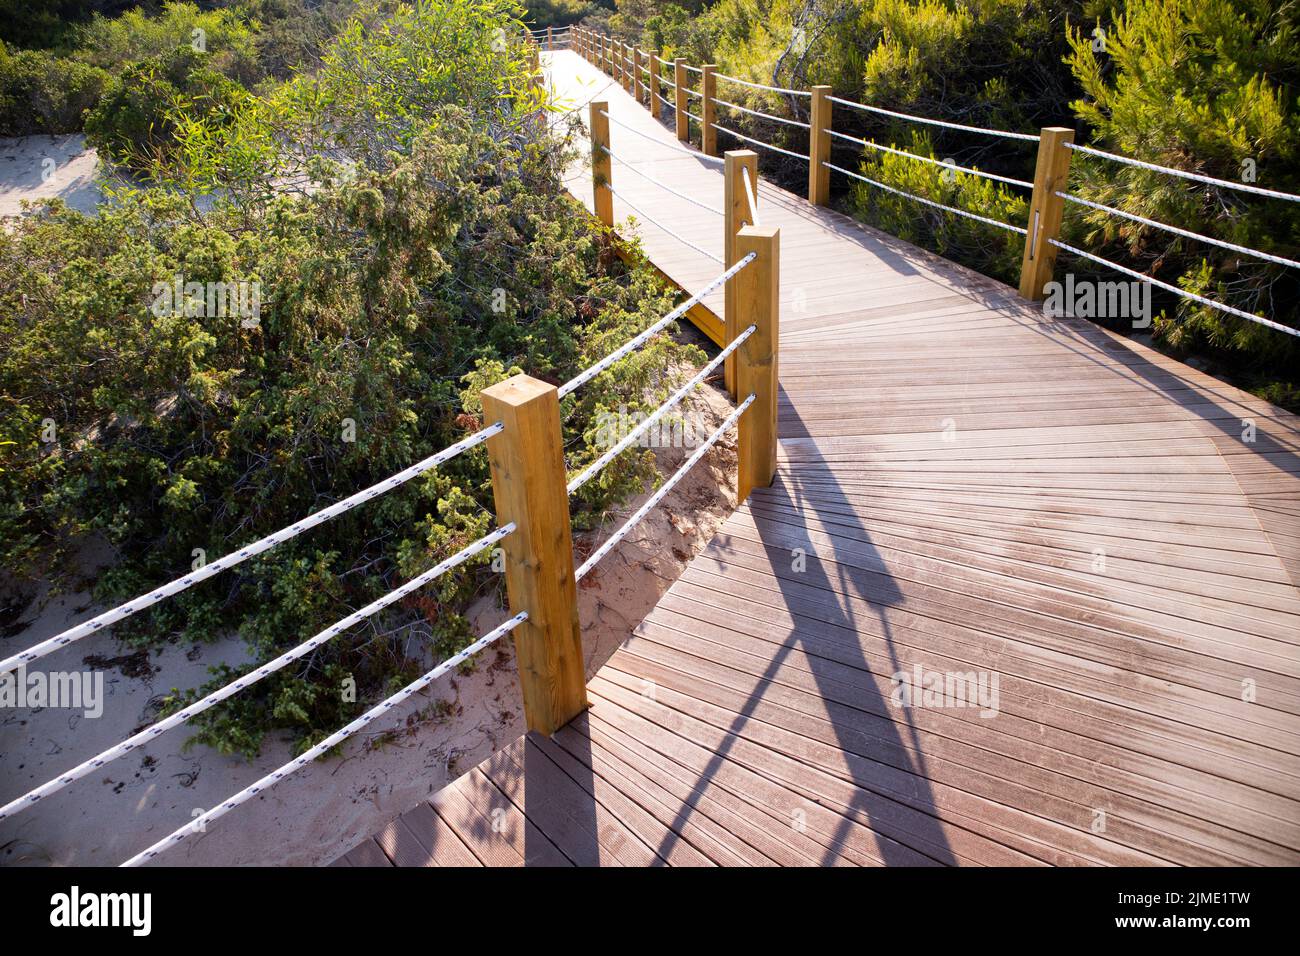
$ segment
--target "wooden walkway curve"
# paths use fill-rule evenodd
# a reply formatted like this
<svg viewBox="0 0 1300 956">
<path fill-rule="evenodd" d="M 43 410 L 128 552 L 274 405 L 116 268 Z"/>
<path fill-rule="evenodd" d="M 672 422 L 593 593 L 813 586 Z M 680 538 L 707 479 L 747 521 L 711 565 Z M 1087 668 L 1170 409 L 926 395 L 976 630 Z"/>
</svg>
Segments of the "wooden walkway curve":
<svg viewBox="0 0 1300 956">
<path fill-rule="evenodd" d="M 514 743 L 338 861 L 343 865 L 1300 864 L 1300 419 L 1085 320 L 1050 320 L 1014 291 L 763 183 L 759 203 L 762 222 L 782 229 L 781 466 L 776 483 L 747 500 L 589 685 L 593 709 L 550 739 L 530 735 Z M 722 203 L 721 170 L 673 150 L 674 134 L 574 52 L 553 55 L 552 82 L 574 103 L 607 98 L 612 117 L 660 140 L 662 147 L 615 126 L 611 148 L 647 173 L 711 204 Z M 965 707 L 897 707 L 892 675 L 979 672 L 999 678 L 996 714 Z M 720 255 L 722 220 L 613 164 L 614 188 L 673 229 Z M 653 262 L 687 290 L 702 287 L 721 268 L 649 224 L 638 229 Z M 575 169 L 572 191 L 590 204 L 590 176 Z"/>
</svg>

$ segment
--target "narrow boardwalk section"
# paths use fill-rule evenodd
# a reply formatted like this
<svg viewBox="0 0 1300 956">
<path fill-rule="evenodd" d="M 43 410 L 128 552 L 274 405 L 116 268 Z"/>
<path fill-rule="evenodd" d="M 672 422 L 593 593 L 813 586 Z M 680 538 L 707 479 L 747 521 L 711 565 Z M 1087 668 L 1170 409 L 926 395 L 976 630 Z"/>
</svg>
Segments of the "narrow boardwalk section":
<svg viewBox="0 0 1300 956">
<path fill-rule="evenodd" d="M 1300 420 L 1266 403 L 1080 319 L 1050 320 L 1011 290 L 762 183 L 758 202 L 763 224 L 782 229 L 780 468 L 776 484 L 751 496 L 589 685 L 593 709 L 550 739 L 529 735 L 505 749 L 344 857 L 340 865 L 1300 864 Z M 655 140 L 612 127 L 611 152 L 702 203 L 722 205 L 720 169 L 676 150 L 672 132 L 574 53 L 553 56 L 552 81 L 572 103 L 608 99 L 611 117 Z M 709 254 L 722 255 L 722 220 L 627 170 L 616 158 L 611 175 L 617 193 Z M 721 271 L 716 262 L 648 223 L 636 228 L 653 263 L 687 290 L 699 288 Z M 923 697 L 899 707 L 897 674 L 925 685 L 934 675 L 969 674 L 984 682 L 985 698 L 968 707 Z M 575 168 L 570 189 L 590 205 L 590 176 Z M 617 220 L 635 212 L 616 197 Z"/>
</svg>

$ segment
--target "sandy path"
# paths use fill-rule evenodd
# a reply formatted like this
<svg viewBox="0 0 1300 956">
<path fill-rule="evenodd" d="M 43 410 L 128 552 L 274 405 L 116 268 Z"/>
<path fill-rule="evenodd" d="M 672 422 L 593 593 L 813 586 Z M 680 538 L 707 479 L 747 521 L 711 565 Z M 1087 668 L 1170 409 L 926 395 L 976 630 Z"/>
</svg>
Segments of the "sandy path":
<svg viewBox="0 0 1300 956">
<path fill-rule="evenodd" d="M 92 212 L 104 197 L 95 182 L 98 164 L 97 152 L 85 147 L 83 135 L 77 134 L 60 136 L 33 136 L 14 138 L 0 138 L 0 216 L 12 216 L 21 214 L 21 201 L 60 197 L 71 207 L 82 212 Z"/>
<path fill-rule="evenodd" d="M 485 653 L 475 673 L 445 678 L 344 747 L 344 757 L 316 763 L 213 824 L 206 833 L 170 851 L 160 862 L 168 864 L 319 864 L 329 862 L 524 732 L 512 646 L 506 641 Z M 181 727 L 0 824 L 0 865 L 116 865 L 290 758 L 286 745 L 275 740 L 251 763 L 200 747 L 185 753 L 186 728 Z M 734 507 L 734 431 L 606 558 L 579 591 L 587 672 L 593 674 L 625 639 Z M 107 668 L 104 716 L 88 720 L 67 710 L 0 710 L 0 801 L 7 801 L 130 735 L 155 717 L 154 700 L 171 689 L 201 684 L 210 665 L 245 660 L 241 641 L 195 648 L 177 644 L 146 655 L 147 675 L 125 676 L 141 671 L 139 658 Z M 0 656 L 32 644 L 98 612 L 82 593 L 51 600 L 30 625 L 0 641 Z M 97 634 L 44 659 L 42 670 L 83 670 L 88 655 L 115 657 L 126 653 L 109 634 Z M 731 407 L 714 389 L 701 389 L 694 409 L 712 429 Z M 504 611 L 480 606 L 474 616 L 480 634 L 505 617 Z M 669 449 L 658 452 L 664 473 L 674 470 L 690 450 Z M 645 499 L 643 495 L 609 517 L 607 533 Z M 603 534 L 579 542 L 579 554 L 589 553 Z M 434 719 L 437 701 L 449 702 L 450 715 Z M 370 746 L 393 729 L 399 734 L 379 747 Z"/>
</svg>

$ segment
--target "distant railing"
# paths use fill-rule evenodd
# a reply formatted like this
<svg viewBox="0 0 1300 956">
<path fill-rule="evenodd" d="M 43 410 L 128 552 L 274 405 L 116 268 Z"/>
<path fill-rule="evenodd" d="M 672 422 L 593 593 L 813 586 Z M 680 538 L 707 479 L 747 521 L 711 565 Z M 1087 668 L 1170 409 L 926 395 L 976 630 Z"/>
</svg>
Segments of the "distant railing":
<svg viewBox="0 0 1300 956">
<path fill-rule="evenodd" d="M 505 635 L 513 633 L 525 717 L 529 730 L 551 735 L 588 707 L 576 585 L 634 528 L 734 425 L 738 432 L 738 500 L 744 500 L 753 488 L 771 484 L 776 466 L 778 299 L 778 231 L 747 227 L 736 232 L 733 263 L 706 286 L 629 341 L 559 387 L 521 374 L 482 391 L 484 418 L 492 424 L 416 464 L 280 530 L 0 662 L 0 675 L 13 671 L 159 603 L 399 487 L 481 444 L 487 448 L 498 528 L 286 652 L 0 807 L 3 820 L 58 792 L 306 656 L 358 624 L 499 543 L 503 549 L 510 618 L 285 765 L 170 833 L 122 865 L 143 865 L 315 760 Z M 728 317 L 731 324 L 747 323 L 720 353 L 639 424 L 572 479 L 566 471 L 559 402 L 664 331 L 708 295 L 724 284 L 732 292 L 737 311 Z M 725 362 L 732 370 L 736 393 L 745 397 L 675 473 L 575 570 L 568 498 L 630 448 Z M 612 194 L 607 177 L 596 192 L 603 221 L 612 223 L 609 201 L 598 197 Z M 592 121 L 608 119 L 605 103 L 592 103 Z M 607 171 L 610 156 L 606 123 L 605 150 L 597 152 Z"/>
<path fill-rule="evenodd" d="M 1074 130 L 1052 126 L 1034 134 L 977 127 L 909 114 L 834 97 L 829 86 L 820 85 L 808 90 L 782 88 L 721 74 L 713 64 L 690 66 L 680 57 L 672 61 L 674 81 L 661 80 L 660 67 L 668 64 L 653 51 L 644 51 L 580 26 L 571 28 L 572 47 L 589 62 L 622 81 L 625 89 L 657 113 L 659 104 L 674 109 L 676 136 L 680 142 L 689 143 L 691 120 L 699 126 L 701 151 L 707 156 L 718 155 L 717 134 L 721 132 L 767 151 L 808 163 L 808 201 L 817 206 L 830 202 L 829 174 L 833 171 L 879 189 L 954 215 L 1025 236 L 1019 292 L 1030 301 L 1043 299 L 1053 274 L 1058 250 L 1064 250 L 1184 298 L 1288 335 L 1300 336 L 1299 330 L 1156 279 L 1060 241 L 1065 203 L 1070 203 L 1283 266 L 1300 268 L 1297 260 L 1230 243 L 1086 200 L 1068 193 L 1070 155 L 1075 150 L 1114 162 L 1203 183 L 1283 201 L 1300 202 L 1300 196 L 1153 164 L 1073 143 Z M 833 130 L 833 105 L 917 123 L 1016 141 L 1037 142 L 1038 151 L 1034 179 L 1030 182 L 928 157 Z M 1025 225 L 1008 223 L 916 195 L 831 162 L 832 139 L 1032 191 Z M 809 121 L 774 115 L 717 97 L 718 80 L 751 89 L 809 99 Z M 717 107 L 809 132 L 807 154 L 736 131 L 717 122 Z M 688 73 L 700 76 L 699 90 L 688 89 Z M 699 99 L 699 113 L 688 111 L 689 98 Z M 668 86 L 674 94 L 671 102 L 660 90 Z M 643 57 L 648 60 L 648 69 L 636 70 Z M 641 72 L 649 73 L 649 84 L 643 84 Z"/>
</svg>

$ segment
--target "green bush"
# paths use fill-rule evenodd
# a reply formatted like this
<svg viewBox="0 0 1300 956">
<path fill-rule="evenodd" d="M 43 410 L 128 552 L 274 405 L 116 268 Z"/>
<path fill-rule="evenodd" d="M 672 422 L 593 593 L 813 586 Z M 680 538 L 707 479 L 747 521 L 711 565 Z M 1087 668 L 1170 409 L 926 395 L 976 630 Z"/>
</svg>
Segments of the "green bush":
<svg viewBox="0 0 1300 956">
<path fill-rule="evenodd" d="M 211 55 L 183 47 L 147 61 L 131 65 L 109 84 L 98 104 L 86 115 L 85 126 L 88 141 L 106 157 L 128 168 L 143 170 L 167 161 L 173 150 L 178 114 L 223 123 L 229 121 L 244 92 L 242 88 L 209 66 Z"/>
<path fill-rule="evenodd" d="M 0 41 L 0 135 L 11 136 L 72 133 L 81 130 L 83 113 L 95 105 L 109 80 L 108 73 L 96 67 L 42 51 L 12 50 Z"/>
<path fill-rule="evenodd" d="M 190 569 L 198 548 L 211 560 L 418 461 L 482 426 L 479 391 L 519 369 L 552 382 L 568 378 L 668 310 L 673 298 L 646 265 L 625 266 L 602 255 L 604 234 L 561 185 L 571 150 L 536 123 L 521 49 L 495 49 L 496 26 L 517 27 L 505 5 L 486 0 L 438 0 L 368 36 L 373 58 L 358 63 L 350 27 L 329 53 L 318 87 L 332 96 L 313 105 L 306 81 L 270 105 L 240 104 L 242 129 L 303 106 L 297 121 L 330 122 L 349 162 L 315 161 L 310 189 L 267 189 L 261 201 L 223 200 L 202 214 L 176 180 L 152 190 L 121 190 L 92 218 L 53 202 L 0 233 L 0 546 L 0 564 L 14 573 L 61 582 L 70 549 L 89 534 L 106 538 L 121 558 L 99 581 L 99 597 L 116 602 Z M 194 641 L 239 632 L 257 660 L 267 660 L 460 549 L 490 527 L 492 509 L 486 453 L 481 448 L 114 628 L 123 639 L 145 645 L 179 633 Z M 485 554 L 411 596 L 410 601 L 323 646 L 310 662 L 281 672 L 196 720 L 197 740 L 227 752 L 254 753 L 269 730 L 284 729 L 306 748 L 375 699 L 470 640 L 465 607 L 501 585 Z M 646 410 L 676 384 L 670 368 L 699 354 L 662 336 L 562 403 L 569 467 L 579 469 L 599 455 L 593 423 L 602 409 Z M 250 327 L 237 316 L 155 306 L 179 275 L 186 282 L 259 282 L 261 313 Z M 647 458 L 630 453 L 573 497 L 574 521 L 580 528 L 655 477 Z M 392 64 L 414 54 L 438 66 L 436 71 L 411 70 L 380 90 L 364 63 Z M 251 167 L 210 167 L 253 193 Z M 380 154 L 355 138 L 368 128 L 392 148 Z M 193 161 L 222 142 L 185 140 Z M 379 103 L 392 115 L 363 120 L 359 107 Z M 178 707 L 203 689 L 177 689 L 168 706 Z M 347 677 L 358 683 L 355 704 L 339 693 Z M 276 179 L 282 167 L 271 161 L 261 176 Z"/>
</svg>

